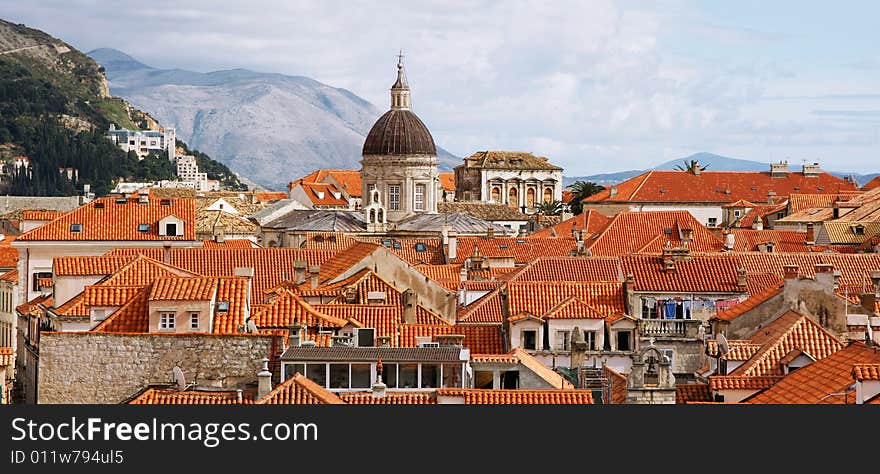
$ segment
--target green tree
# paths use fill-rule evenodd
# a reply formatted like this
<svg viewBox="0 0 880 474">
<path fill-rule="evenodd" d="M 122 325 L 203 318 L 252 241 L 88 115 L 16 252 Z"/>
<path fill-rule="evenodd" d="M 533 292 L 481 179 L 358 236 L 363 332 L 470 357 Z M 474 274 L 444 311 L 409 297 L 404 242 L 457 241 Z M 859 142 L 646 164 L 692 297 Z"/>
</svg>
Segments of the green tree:
<svg viewBox="0 0 880 474">
<path fill-rule="evenodd" d="M 582 201 L 588 197 L 593 195 L 605 189 L 603 186 L 587 181 L 578 180 L 566 187 L 572 194 L 572 198 L 569 204 L 570 209 L 574 214 L 578 214 L 582 213 L 583 209 Z"/>
<path fill-rule="evenodd" d="M 701 165 L 698 160 L 692 160 L 683 160 L 682 164 L 676 165 L 675 169 L 677 170 L 686 171 L 696 175 L 697 169 L 704 170 L 708 168 L 709 164 L 705 165 Z"/>
<path fill-rule="evenodd" d="M 539 204 L 535 207 L 537 213 L 543 215 L 559 215 L 563 212 L 564 208 L 564 203 L 560 201 L 551 201 L 549 202 L 543 202 Z"/>
</svg>

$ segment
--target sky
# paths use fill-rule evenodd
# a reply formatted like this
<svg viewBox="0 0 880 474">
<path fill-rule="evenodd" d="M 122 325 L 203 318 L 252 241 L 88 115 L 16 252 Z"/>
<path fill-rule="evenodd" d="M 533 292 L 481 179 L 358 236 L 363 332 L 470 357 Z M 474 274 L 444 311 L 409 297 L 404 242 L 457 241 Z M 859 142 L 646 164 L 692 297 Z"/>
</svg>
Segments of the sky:
<svg viewBox="0 0 880 474">
<path fill-rule="evenodd" d="M 388 90 L 395 78 L 398 49 L 402 49 L 415 112 L 429 127 L 438 145 L 461 157 L 486 149 L 531 151 L 564 167 L 568 176 L 646 168 L 702 151 L 762 162 L 786 160 L 797 169 L 803 162 L 819 162 L 824 169 L 865 173 L 880 171 L 880 1 L 725 1 L 667 0 L 645 1 L 581 0 L 306 1 L 152 0 L 148 2 L 69 0 L 0 0 L 0 17 L 46 31 L 85 52 L 100 47 L 117 48 L 154 67 L 207 71 L 240 68 L 310 77 L 328 85 L 348 89 L 384 110 L 389 106 Z"/>
</svg>

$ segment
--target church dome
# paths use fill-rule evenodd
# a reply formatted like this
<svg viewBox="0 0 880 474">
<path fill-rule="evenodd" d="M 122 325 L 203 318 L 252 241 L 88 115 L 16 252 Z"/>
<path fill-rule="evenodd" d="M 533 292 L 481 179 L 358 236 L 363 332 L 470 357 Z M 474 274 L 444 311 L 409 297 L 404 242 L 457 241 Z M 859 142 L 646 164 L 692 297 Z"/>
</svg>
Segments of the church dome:
<svg viewBox="0 0 880 474">
<path fill-rule="evenodd" d="M 429 131 L 423 122 L 413 113 L 409 110 L 403 109 L 391 109 L 376 121 L 365 139 L 362 155 L 427 155 L 433 156 L 437 155 L 435 143 Z"/>
</svg>

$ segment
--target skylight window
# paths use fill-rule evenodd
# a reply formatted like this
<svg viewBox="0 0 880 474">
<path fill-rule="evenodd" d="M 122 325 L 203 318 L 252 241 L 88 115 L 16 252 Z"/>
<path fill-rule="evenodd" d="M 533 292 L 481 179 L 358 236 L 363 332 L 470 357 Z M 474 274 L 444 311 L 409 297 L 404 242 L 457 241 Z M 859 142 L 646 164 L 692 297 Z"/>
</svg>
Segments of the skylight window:
<svg viewBox="0 0 880 474">
<path fill-rule="evenodd" d="M 229 302 L 227 301 L 219 301 L 217 304 L 217 311 L 222 312 L 228 312 L 229 310 Z"/>
<path fill-rule="evenodd" d="M 141 232 L 149 232 L 150 228 L 150 225 L 148 224 L 139 224 L 138 227 L 138 231 Z"/>
<path fill-rule="evenodd" d="M 381 242 L 384 247 L 390 248 L 392 244 L 391 240 L 389 239 L 383 239 Z"/>
<path fill-rule="evenodd" d="M 664 234 L 667 235 L 671 235 L 672 233 L 672 229 L 668 228 L 664 229 Z"/>
<path fill-rule="evenodd" d="M 415 244 L 415 251 L 418 252 L 426 252 L 427 250 L 425 243 L 419 242 Z"/>
<path fill-rule="evenodd" d="M 160 200 L 160 205 L 165 206 L 170 206 L 171 204 L 171 200 L 169 199 L 164 199 Z"/>
<path fill-rule="evenodd" d="M 82 224 L 80 223 L 72 223 L 70 226 L 70 232 L 73 232 L 78 233 L 82 232 Z"/>
<path fill-rule="evenodd" d="M 126 204 L 128 202 L 127 199 L 123 198 L 119 198 L 115 200 L 116 205 L 117 204 L 123 205 Z"/>
<path fill-rule="evenodd" d="M 525 244 L 526 242 L 526 241 L 522 239 L 519 239 L 515 240 L 515 243 L 520 244 Z"/>
<path fill-rule="evenodd" d="M 393 248 L 398 250 L 402 248 L 401 243 L 398 241 L 394 241 L 393 244 Z"/>
<path fill-rule="evenodd" d="M 507 249 L 510 247 L 506 244 L 500 244 L 499 247 L 499 249 Z"/>
</svg>

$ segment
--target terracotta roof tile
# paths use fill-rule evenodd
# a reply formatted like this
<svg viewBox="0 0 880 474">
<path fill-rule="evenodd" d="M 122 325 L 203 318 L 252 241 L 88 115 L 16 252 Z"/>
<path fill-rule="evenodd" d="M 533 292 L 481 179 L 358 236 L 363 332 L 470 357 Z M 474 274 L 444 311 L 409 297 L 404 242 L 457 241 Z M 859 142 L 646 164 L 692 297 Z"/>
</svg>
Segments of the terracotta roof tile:
<svg viewBox="0 0 880 474">
<path fill-rule="evenodd" d="M 510 275 L 508 281 L 623 281 L 623 274 L 619 259 L 615 257 L 541 257 L 527 264 Z"/>
<path fill-rule="evenodd" d="M 854 382 L 854 368 L 861 364 L 880 364 L 880 353 L 860 342 L 852 342 L 846 347 L 824 358 L 788 374 L 773 386 L 749 398 L 744 402 L 753 403 L 778 404 L 832 404 L 855 403 L 856 391 L 845 392 Z M 840 394 L 847 393 L 846 397 Z"/>
<path fill-rule="evenodd" d="M 730 203 L 741 199 L 756 203 L 764 203 L 768 201 L 769 192 L 773 191 L 776 196 L 788 196 L 794 193 L 821 193 L 849 191 L 857 191 L 856 187 L 847 181 L 824 172 L 817 177 L 808 177 L 799 172 L 789 172 L 786 177 L 771 177 L 769 172 L 704 171 L 698 175 L 689 172 L 652 170 L 623 182 L 587 198 L 584 202 L 677 202 Z M 611 196 L 611 189 L 616 190 L 616 196 Z"/>
<path fill-rule="evenodd" d="M 0 276 L 0 280 L 4 281 L 13 282 L 15 282 L 14 283 L 18 281 L 18 273 L 17 269 L 13 269 L 6 272 L 1 275 Z"/>
<path fill-rule="evenodd" d="M 315 310 L 331 317 L 343 320 L 353 320 L 365 327 L 376 328 L 376 337 L 383 337 L 387 336 L 391 338 L 391 346 L 400 347 L 400 342 L 403 338 L 398 336 L 398 330 L 401 325 L 405 325 L 402 306 L 396 305 L 388 305 L 332 304 L 324 304 L 322 305 L 314 305 Z M 415 324 L 424 325 L 453 327 L 423 307 L 417 306 Z M 459 333 L 453 329 L 447 332 L 452 334 Z"/>
<path fill-rule="evenodd" d="M 735 376 L 731 375 L 721 376 L 718 375 L 709 377 L 709 386 L 713 391 L 724 390 L 763 390 L 777 383 L 782 377 L 781 375 L 771 376 Z"/>
<path fill-rule="evenodd" d="M 606 227 L 611 219 L 598 211 L 591 209 L 586 209 L 584 212 L 564 221 L 531 234 L 532 237 L 540 237 L 545 238 L 552 237 L 573 239 L 573 231 L 582 232 L 582 238 L 586 240 Z"/>
<path fill-rule="evenodd" d="M 375 244 L 363 242 L 358 242 L 343 251 L 337 253 L 332 257 L 321 264 L 319 276 L 320 281 L 323 282 L 334 279 L 376 251 L 380 246 Z"/>
<path fill-rule="evenodd" d="M 788 202 L 789 213 L 792 214 L 805 209 L 816 208 L 832 208 L 835 202 L 840 201 L 848 201 L 863 193 L 856 191 L 851 191 L 853 192 L 804 194 L 796 193 L 789 195 Z"/>
<path fill-rule="evenodd" d="M 248 308 L 246 308 L 246 304 L 248 296 L 248 283 L 247 278 L 239 277 L 222 277 L 217 279 L 216 302 L 229 302 L 229 310 L 225 312 L 217 311 L 213 318 L 212 334 L 234 334 L 239 332 L 239 328 L 244 326 Z"/>
<path fill-rule="evenodd" d="M 92 329 L 93 332 L 122 333 L 145 333 L 149 332 L 149 287 L 145 287 L 125 304 Z"/>
<path fill-rule="evenodd" d="M 575 296 L 570 296 L 559 303 L 541 316 L 546 319 L 602 319 L 609 315 L 601 313 Z"/>
<path fill-rule="evenodd" d="M 507 289 L 508 297 L 509 314 L 514 315 L 525 312 L 538 316 L 546 315 L 552 308 L 568 298 L 573 296 L 579 299 L 600 314 L 607 316 L 614 314 L 625 313 L 623 297 L 623 284 L 618 282 L 570 282 L 566 281 L 546 282 L 523 282 L 515 281 L 507 284 L 503 287 L 490 293 L 462 310 L 458 316 L 458 321 L 502 323 L 503 319 L 501 304 L 501 292 Z"/>
<path fill-rule="evenodd" d="M 620 212 L 612 218 L 605 228 L 584 242 L 592 255 L 614 256 L 635 253 L 660 253 L 665 246 L 677 247 L 684 246 L 685 230 L 692 230 L 692 239 L 686 246 L 693 252 L 717 252 L 723 248 L 723 242 L 698 221 L 687 211 L 653 211 L 649 212 Z"/>
<path fill-rule="evenodd" d="M 665 271 L 665 265 L 662 257 L 658 256 L 636 255 L 620 256 L 623 273 L 634 277 L 634 287 L 636 291 L 737 293 L 745 292 L 747 288 L 741 288 L 737 285 L 739 264 L 736 260 L 723 255 L 707 255 L 695 256 L 691 259 L 675 261 L 675 271 Z"/>
<path fill-rule="evenodd" d="M 47 221 L 51 221 L 65 214 L 66 212 L 59 211 L 37 210 L 26 210 L 22 212 L 21 219 L 22 220 Z"/>
<path fill-rule="evenodd" d="M 17 312 L 23 315 L 35 315 L 41 313 L 39 306 L 52 307 L 53 303 L 53 295 L 40 295 L 29 301 L 16 307 Z"/>
<path fill-rule="evenodd" d="M 576 404 L 593 404 L 592 390 L 568 389 L 561 390 L 547 389 L 538 390 L 516 389 L 437 389 L 437 396 L 464 397 L 465 404 L 493 404 L 516 405 L 547 404 L 563 405 Z"/>
<path fill-rule="evenodd" d="M 737 260 L 742 267 L 746 269 L 748 280 L 752 279 L 754 274 L 772 274 L 778 281 L 784 278 L 784 265 L 797 265 L 801 276 L 811 278 L 815 277 L 815 266 L 820 263 L 832 265 L 834 271 L 840 271 L 839 288 L 841 292 L 846 290 L 850 293 L 860 293 L 862 288 L 870 282 L 870 272 L 880 267 L 880 254 L 804 253 L 762 253 L 751 252 L 747 253 L 733 253 L 728 256 Z M 752 292 L 750 280 L 750 292 Z"/>
<path fill-rule="evenodd" d="M 448 192 L 454 192 L 456 187 L 455 186 L 455 178 L 453 172 L 440 172 L 438 176 L 442 189 Z"/>
<path fill-rule="evenodd" d="M 307 175 L 299 180 L 293 182 L 288 185 L 288 189 L 299 182 L 316 183 L 323 183 L 334 182 L 339 184 L 343 190 L 353 197 L 362 197 L 362 183 L 360 170 L 321 169 Z"/>
<path fill-rule="evenodd" d="M 155 280 L 152 285 L 149 300 L 153 301 L 156 300 L 197 301 L 207 301 L 211 300 L 215 293 L 216 289 L 217 279 L 209 277 L 180 278 L 176 277 L 162 277 Z"/>
<path fill-rule="evenodd" d="M 181 391 L 170 389 L 160 389 L 150 388 L 145 391 L 130 401 L 129 404 L 168 405 L 199 405 L 203 404 L 210 405 L 247 404 L 254 404 L 253 399 L 249 397 L 243 397 L 239 401 L 237 391 L 203 391 L 193 390 Z"/>
<path fill-rule="evenodd" d="M 263 397 L 256 401 L 256 404 L 342 404 L 346 403 L 336 395 L 323 387 L 320 386 L 303 375 L 296 373 L 290 378 L 280 384 Z"/>
<path fill-rule="evenodd" d="M 869 191 L 874 189 L 880 187 L 880 176 L 877 176 L 871 180 L 866 183 L 861 189 L 863 191 Z"/>
<path fill-rule="evenodd" d="M 469 257 L 473 256 L 475 247 L 483 257 L 497 258 L 514 257 L 514 264 L 525 264 L 539 257 L 552 256 L 570 256 L 577 247 L 576 241 L 569 241 L 552 238 L 542 238 L 526 237 L 522 238 L 506 237 L 458 237 L 457 259 L 451 259 L 449 263 L 460 263 Z"/>
<path fill-rule="evenodd" d="M 358 240 L 377 244 L 383 246 L 407 262 L 413 265 L 439 265 L 444 264 L 444 255 L 441 238 L 390 237 L 358 237 Z"/>
<path fill-rule="evenodd" d="M 734 251 L 759 251 L 758 245 L 770 243 L 773 244 L 773 251 L 793 253 L 802 252 L 812 252 L 812 246 L 806 244 L 806 233 L 802 232 L 774 230 L 734 229 L 729 230 L 734 236 Z"/>
<path fill-rule="evenodd" d="M 724 359 L 730 361 L 745 361 L 751 358 L 761 349 L 761 345 L 752 343 L 747 340 L 729 340 L 729 352 L 721 357 Z"/>
<path fill-rule="evenodd" d="M 679 384 L 675 386 L 676 390 L 676 404 L 686 404 L 692 402 L 696 402 L 700 401 L 705 402 L 709 402 L 714 401 L 708 384 L 702 383 L 697 383 L 695 384 Z"/>
<path fill-rule="evenodd" d="M 279 328 L 283 329 L 296 324 L 311 327 L 323 326 L 330 328 L 340 328 L 348 323 L 345 318 L 334 317 L 317 310 L 291 291 L 287 290 L 282 293 L 269 304 L 254 313 L 251 318 L 258 328 Z"/>
<path fill-rule="evenodd" d="M 96 257 L 82 257 L 78 256 L 56 257 L 53 260 L 53 274 L 56 276 L 77 276 L 108 275 L 114 272 L 134 259 L 135 255 L 130 256 Z M 156 249 L 161 253 L 162 249 Z"/>
<path fill-rule="evenodd" d="M 880 381 L 880 363 L 876 363 L 872 364 L 856 364 L 853 368 L 853 375 L 855 380 L 862 381 L 866 380 L 875 381 Z"/>
<path fill-rule="evenodd" d="M 202 243 L 203 248 L 237 248 L 242 249 L 259 248 L 259 246 L 250 240 L 244 239 L 226 239 L 222 242 L 218 242 L 213 240 L 203 240 Z"/>
<path fill-rule="evenodd" d="M 717 319 L 727 321 L 731 321 L 748 312 L 763 303 L 777 296 L 782 294 L 783 288 L 782 283 L 777 285 L 769 286 L 764 290 L 753 295 L 730 308 L 716 314 L 710 319 Z"/>
<path fill-rule="evenodd" d="M 844 345 L 835 337 L 809 318 L 793 311 L 789 311 L 749 337 L 750 343 L 762 345 L 760 349 L 748 360 L 728 374 L 732 376 L 780 376 L 784 374 L 784 370 L 780 361 L 794 349 L 798 349 L 802 351 L 814 360 L 820 360 L 841 349 Z"/>
<path fill-rule="evenodd" d="M 347 404 L 362 405 L 383 405 L 387 404 L 396 405 L 413 405 L 436 404 L 436 393 L 420 391 L 416 392 L 386 391 L 383 397 L 374 397 L 372 392 L 344 392 L 339 394 L 340 398 Z"/>
<path fill-rule="evenodd" d="M 124 204 L 114 198 L 99 198 L 68 213 L 40 227 L 19 236 L 19 241 L 135 241 L 154 240 L 195 241 L 195 208 L 192 199 L 181 198 L 165 200 L 150 199 L 149 204 L 140 204 L 137 197 L 125 199 Z M 159 235 L 157 222 L 171 214 L 185 222 L 182 236 L 169 237 Z M 151 227 L 147 233 L 138 230 L 140 224 L 147 224 Z M 80 224 L 81 231 L 72 232 L 72 224 Z M 166 201 L 170 205 L 161 205 Z"/>
<path fill-rule="evenodd" d="M 614 370 L 606 365 L 603 369 L 607 380 L 610 385 L 610 395 L 606 393 L 605 396 L 610 399 L 610 404 L 626 404 L 627 386 L 627 375 Z"/>
<path fill-rule="evenodd" d="M 255 192 L 254 197 L 256 201 L 261 203 L 266 202 L 272 202 L 288 198 L 287 193 L 280 191 L 265 191 L 263 192 Z"/>
</svg>

